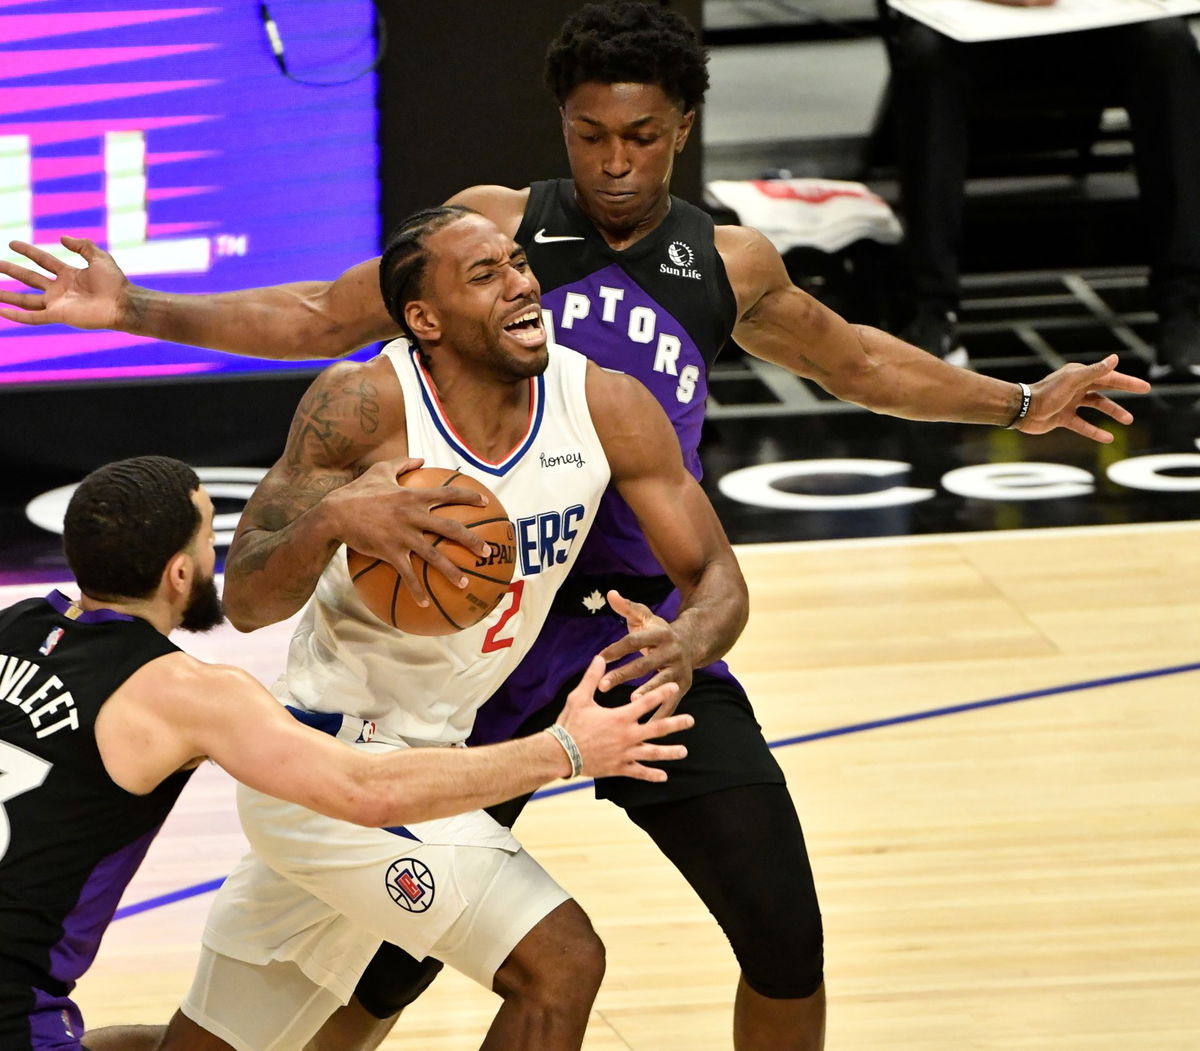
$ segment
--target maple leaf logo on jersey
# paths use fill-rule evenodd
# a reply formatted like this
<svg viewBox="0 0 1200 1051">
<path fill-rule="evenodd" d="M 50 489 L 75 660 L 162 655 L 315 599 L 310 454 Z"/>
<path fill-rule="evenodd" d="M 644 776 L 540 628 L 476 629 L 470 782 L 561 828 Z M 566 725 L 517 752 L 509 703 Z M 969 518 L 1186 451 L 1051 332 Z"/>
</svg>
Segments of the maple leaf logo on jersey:
<svg viewBox="0 0 1200 1051">
<path fill-rule="evenodd" d="M 592 591 L 594 592 L 582 598 L 582 603 L 589 613 L 594 614 L 604 608 L 606 604 L 606 598 L 597 590 Z"/>
</svg>

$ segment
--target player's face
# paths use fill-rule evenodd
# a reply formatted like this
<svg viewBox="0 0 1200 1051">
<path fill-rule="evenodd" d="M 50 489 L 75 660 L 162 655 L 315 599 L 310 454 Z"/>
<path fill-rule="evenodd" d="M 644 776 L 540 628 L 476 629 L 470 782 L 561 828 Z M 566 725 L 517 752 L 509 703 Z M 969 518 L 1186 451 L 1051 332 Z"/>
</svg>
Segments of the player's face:
<svg viewBox="0 0 1200 1051">
<path fill-rule="evenodd" d="M 669 186 L 675 156 L 684 147 L 694 119 L 694 112 L 685 113 L 658 85 L 641 83 L 606 84 L 587 82 L 575 87 L 561 109 L 564 135 L 578 199 L 583 210 L 600 228 L 623 232 L 661 219 L 669 204 Z"/>
<path fill-rule="evenodd" d="M 215 534 L 213 526 L 214 509 L 211 499 L 202 486 L 192 494 L 192 500 L 201 514 L 201 521 L 190 552 L 196 566 L 187 603 L 183 612 L 180 626 L 183 630 L 195 632 L 207 631 L 223 622 L 224 616 L 222 605 L 215 585 Z"/>
<path fill-rule="evenodd" d="M 424 298 L 439 330 L 434 339 L 462 357 L 492 370 L 499 378 L 512 383 L 542 373 L 547 365 L 547 344 L 541 316 L 540 289 L 528 265 L 524 251 L 483 216 L 469 215 L 436 231 L 425 242 L 432 256 L 427 272 Z"/>
</svg>

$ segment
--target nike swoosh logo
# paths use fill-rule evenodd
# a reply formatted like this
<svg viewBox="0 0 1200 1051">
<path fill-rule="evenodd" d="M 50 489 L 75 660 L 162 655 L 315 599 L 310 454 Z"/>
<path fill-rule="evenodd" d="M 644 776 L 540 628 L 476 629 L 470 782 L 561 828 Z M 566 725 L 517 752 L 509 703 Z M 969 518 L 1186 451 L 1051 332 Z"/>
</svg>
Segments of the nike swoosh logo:
<svg viewBox="0 0 1200 1051">
<path fill-rule="evenodd" d="M 534 235 L 533 239 L 536 243 L 543 244 L 558 242 L 577 241 L 585 239 L 581 236 L 561 235 L 547 235 L 544 228 L 540 228 Z"/>
</svg>

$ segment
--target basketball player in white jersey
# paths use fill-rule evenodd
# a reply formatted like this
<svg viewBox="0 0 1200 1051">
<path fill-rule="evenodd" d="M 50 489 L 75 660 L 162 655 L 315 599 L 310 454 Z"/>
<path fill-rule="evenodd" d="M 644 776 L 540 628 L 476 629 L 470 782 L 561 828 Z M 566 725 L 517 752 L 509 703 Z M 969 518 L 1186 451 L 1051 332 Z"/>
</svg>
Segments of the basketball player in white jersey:
<svg viewBox="0 0 1200 1051">
<path fill-rule="evenodd" d="M 196 661 L 167 638 L 174 630 L 207 631 L 224 619 L 214 580 L 213 504 L 193 470 L 175 459 L 153 455 L 109 464 L 89 474 L 73 493 L 64 521 L 64 548 L 78 587 L 78 601 L 56 590 L 0 611 L 0 1047 L 7 1051 L 128 1051 L 157 1047 L 158 1032 L 145 1027 L 116 1027 L 86 1036 L 72 989 L 92 963 L 119 899 L 192 772 L 206 755 L 238 779 L 348 821 L 387 823 L 449 814 L 511 797 L 562 775 L 568 755 L 542 732 L 500 747 L 370 754 L 341 744 L 296 722 L 245 671 Z M 681 757 L 682 747 L 640 745 L 654 729 L 636 724 L 634 712 L 602 708 L 590 699 L 604 668 L 598 659 L 576 693 L 562 726 L 594 775 L 607 770 L 661 781 L 663 771 L 642 766 L 640 759 Z M 643 698 L 644 713 L 659 699 L 652 691 Z"/>
<path fill-rule="evenodd" d="M 474 711 L 508 675 L 536 637 L 557 586 L 570 568 L 610 478 L 628 502 L 685 599 L 671 631 L 647 609 L 612 592 L 608 600 L 628 618 L 630 634 L 601 654 L 609 661 L 643 652 L 605 675 L 601 688 L 665 667 L 698 667 L 720 657 L 738 636 L 748 614 L 745 582 L 711 505 L 685 467 L 671 424 L 651 395 L 634 379 L 598 368 L 573 351 L 548 346 L 541 318 L 539 289 L 520 248 L 491 222 L 466 208 L 444 207 L 416 214 L 394 236 L 381 262 L 381 287 L 390 311 L 415 344 L 395 343 L 370 362 L 337 364 L 319 375 L 296 411 L 286 450 L 248 502 L 226 565 L 226 605 L 231 621 L 244 630 L 286 618 L 308 603 L 276 693 L 302 720 L 370 750 L 458 745 L 471 731 Z M 233 1047 L 246 1051 L 304 1046 L 326 1014 L 346 1001 L 381 940 L 447 962 L 504 998 L 483 1047 L 545 1051 L 579 1047 L 603 970 L 603 950 L 584 913 L 499 824 L 482 812 L 385 830 L 359 828 L 248 790 L 238 800 L 252 851 L 219 892 L 207 925 L 197 979 L 169 1031 L 165 1047 Z M 496 493 L 517 528 L 518 565 L 506 600 L 478 625 L 447 639 L 409 637 L 374 619 L 349 581 L 342 544 L 373 555 L 390 528 L 378 499 L 395 488 L 396 461 L 407 456 L 477 474 Z M 654 650 L 667 640 L 690 651 L 669 661 Z M 678 673 L 656 673 L 636 692 L 643 693 Z"/>
</svg>

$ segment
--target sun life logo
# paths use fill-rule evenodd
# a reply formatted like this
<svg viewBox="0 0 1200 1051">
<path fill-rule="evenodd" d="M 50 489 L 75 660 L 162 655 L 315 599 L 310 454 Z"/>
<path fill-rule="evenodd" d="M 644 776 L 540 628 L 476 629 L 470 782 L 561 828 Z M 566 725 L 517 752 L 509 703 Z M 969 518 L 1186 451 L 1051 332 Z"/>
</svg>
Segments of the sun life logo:
<svg viewBox="0 0 1200 1051">
<path fill-rule="evenodd" d="M 672 241 L 668 248 L 668 258 L 677 266 L 686 268 L 692 266 L 695 258 L 694 252 L 690 246 L 684 242 L 680 241 Z"/>
</svg>

